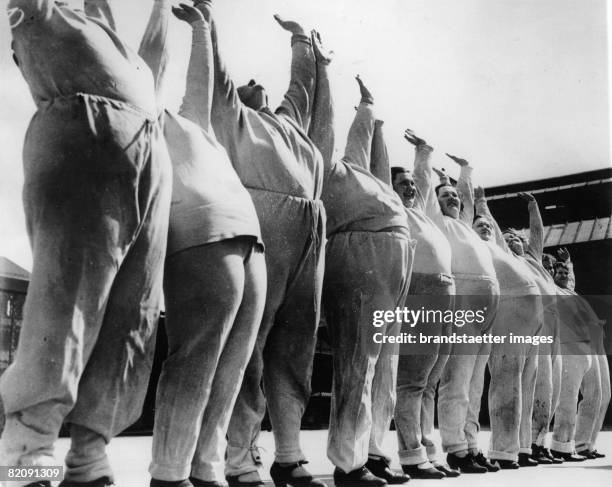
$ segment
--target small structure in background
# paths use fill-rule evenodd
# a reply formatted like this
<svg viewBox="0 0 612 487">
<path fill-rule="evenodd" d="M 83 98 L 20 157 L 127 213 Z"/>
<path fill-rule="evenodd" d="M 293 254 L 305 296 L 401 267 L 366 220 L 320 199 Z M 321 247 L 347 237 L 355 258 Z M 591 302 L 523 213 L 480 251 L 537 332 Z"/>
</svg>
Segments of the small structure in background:
<svg viewBox="0 0 612 487">
<path fill-rule="evenodd" d="M 23 317 L 23 309 L 30 275 L 28 271 L 22 268 L 10 260 L 4 257 L 0 257 L 0 374 L 4 371 L 13 360 L 17 345 Z"/>
</svg>

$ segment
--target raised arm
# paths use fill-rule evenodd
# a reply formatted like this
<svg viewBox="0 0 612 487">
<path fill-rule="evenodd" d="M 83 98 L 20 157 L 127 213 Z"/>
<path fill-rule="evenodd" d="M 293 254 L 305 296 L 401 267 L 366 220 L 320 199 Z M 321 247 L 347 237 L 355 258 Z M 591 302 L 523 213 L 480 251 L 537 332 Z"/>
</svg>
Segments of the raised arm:
<svg viewBox="0 0 612 487">
<path fill-rule="evenodd" d="M 387 147 L 384 137 L 383 128 L 384 123 L 382 120 L 376 119 L 374 123 L 374 131 L 372 139 L 372 143 L 370 159 L 370 170 L 373 175 L 388 185 L 392 185 L 391 176 L 391 172 Z"/>
<path fill-rule="evenodd" d="M 544 244 L 543 240 L 544 236 L 544 228 L 541 216 L 537 202 L 531 193 L 521 192 L 517 194 L 528 203 L 529 219 L 529 231 L 530 229 L 529 242 L 526 251 L 532 254 L 532 255 L 536 260 L 541 261 L 543 252 Z"/>
<path fill-rule="evenodd" d="M 457 183 L 457 191 L 463 206 L 459 218 L 471 227 L 474 216 L 474 198 L 472 182 L 472 173 L 473 169 L 466 160 L 449 154 L 445 154 L 460 166 L 460 174 Z"/>
<path fill-rule="evenodd" d="M 361 94 L 361 100 L 348 133 L 345 154 L 343 159 L 347 162 L 358 166 L 368 171 L 370 170 L 370 159 L 372 143 L 372 139 L 374 130 L 373 98 L 359 77 L 358 75 L 356 79 L 359 85 Z"/>
<path fill-rule="evenodd" d="M 94 19 L 108 26 L 111 30 L 116 31 L 116 26 L 111 6 L 111 0 L 85 0 L 84 4 L 87 17 Z"/>
<path fill-rule="evenodd" d="M 210 2 L 199 2 L 195 8 L 184 5 L 180 8 L 173 8 L 173 12 L 177 18 L 184 21 L 192 27 L 192 39 L 191 50 L 187 74 L 186 91 L 179 113 L 186 118 L 199 125 L 204 131 L 209 131 L 211 127 L 211 108 L 212 104 L 214 76 L 212 42 L 209 24 L 210 16 Z"/>
<path fill-rule="evenodd" d="M 167 47 L 168 35 L 168 26 L 170 15 L 170 4 L 169 0 L 154 0 L 151 15 L 140 45 L 139 54 L 147 64 L 151 70 L 154 78 L 157 103 L 161 109 L 163 95 L 163 84 L 168 58 L 168 51 Z"/>
<path fill-rule="evenodd" d="M 326 174 L 333 164 L 332 160 L 334 152 L 335 140 L 334 115 L 333 101 L 330 89 L 327 67 L 331 63 L 332 57 L 331 53 L 326 53 L 322 47 L 320 35 L 316 31 L 312 31 L 312 37 L 313 49 L 315 54 L 317 75 L 315 93 L 312 112 L 312 118 L 308 133 L 309 137 L 322 154 Z"/>
<path fill-rule="evenodd" d="M 275 14 L 275 18 L 282 28 L 292 33 L 291 45 L 292 49 L 291 74 L 289 87 L 280 106 L 276 110 L 276 114 L 283 114 L 292 118 L 307 132 L 312 113 L 314 91 L 315 87 L 316 67 L 314 54 L 311 45 L 311 37 L 305 34 L 304 30 L 298 23 L 291 21 L 285 21 Z"/>
<path fill-rule="evenodd" d="M 511 252 L 504 238 L 501 229 L 489 209 L 485 195 L 484 187 L 479 186 L 474 189 L 474 201 L 475 215 L 484 216 L 492 223 L 496 243 L 506 252 Z"/>
<path fill-rule="evenodd" d="M 404 134 L 404 138 L 410 143 L 415 146 L 415 156 L 413 176 L 417 192 L 414 207 L 422 210 L 425 214 L 431 218 L 436 218 L 441 222 L 442 214 L 435 192 L 435 185 L 433 175 L 433 169 L 431 163 L 431 155 L 433 148 L 427 144 L 425 140 L 417 136 L 408 128 Z"/>
</svg>

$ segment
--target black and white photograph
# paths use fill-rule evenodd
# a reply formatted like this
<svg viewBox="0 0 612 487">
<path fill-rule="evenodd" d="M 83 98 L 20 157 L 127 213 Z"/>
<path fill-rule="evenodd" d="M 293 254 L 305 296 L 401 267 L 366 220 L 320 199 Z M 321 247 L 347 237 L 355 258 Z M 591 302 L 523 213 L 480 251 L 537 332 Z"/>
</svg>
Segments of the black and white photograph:
<svg viewBox="0 0 612 487">
<path fill-rule="evenodd" d="M 388 485 L 525 486 L 608 486 L 612 480 L 612 425 L 610 371 L 612 348 L 611 6 L 601 0 L 0 0 L 0 487 L 380 487 Z"/>
</svg>

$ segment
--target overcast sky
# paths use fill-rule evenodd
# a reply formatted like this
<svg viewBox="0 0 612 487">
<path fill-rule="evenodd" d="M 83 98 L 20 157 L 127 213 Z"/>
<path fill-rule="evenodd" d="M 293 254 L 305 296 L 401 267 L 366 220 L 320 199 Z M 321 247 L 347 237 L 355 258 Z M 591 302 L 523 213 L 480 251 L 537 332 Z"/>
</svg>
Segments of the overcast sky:
<svg viewBox="0 0 612 487">
<path fill-rule="evenodd" d="M 271 16 L 276 13 L 320 30 L 325 42 L 337 54 L 330 69 L 336 105 L 338 150 L 340 154 L 359 95 L 353 76 L 359 73 L 375 95 L 378 115 L 385 120 L 385 129 L 392 163 L 412 164 L 412 149 L 401 137 L 406 126 L 413 129 L 434 147 L 434 163 L 456 173 L 443 154 L 449 151 L 472 161 L 476 181 L 489 186 L 556 176 L 610 166 L 609 67 L 606 0 L 305 0 L 216 0 L 215 5 L 222 53 L 235 80 L 241 84 L 253 77 L 267 88 L 272 106 L 278 104 L 288 84 L 290 58 L 289 35 L 279 28 Z M 0 138 L 2 174 L 0 181 L 0 253 L 30 270 L 31 258 L 25 228 L 21 197 L 23 178 L 21 156 L 23 138 L 34 109 L 26 84 L 10 57 L 10 34 L 5 14 L 6 0 L 0 0 L 0 76 Z M 172 57 L 166 98 L 169 108 L 178 108 L 183 91 L 190 37 L 188 25 L 173 20 L 170 37 Z M 136 49 L 150 13 L 151 0 L 114 1 L 119 33 Z"/>
</svg>

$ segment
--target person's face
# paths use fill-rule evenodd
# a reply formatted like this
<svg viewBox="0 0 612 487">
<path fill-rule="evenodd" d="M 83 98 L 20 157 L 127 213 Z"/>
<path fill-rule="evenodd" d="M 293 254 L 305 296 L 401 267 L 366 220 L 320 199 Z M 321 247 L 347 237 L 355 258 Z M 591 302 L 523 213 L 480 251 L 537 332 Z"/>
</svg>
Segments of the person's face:
<svg viewBox="0 0 612 487">
<path fill-rule="evenodd" d="M 473 228 L 483 241 L 488 241 L 492 238 L 493 234 L 493 229 L 491 224 L 489 220 L 481 217 L 476 220 L 473 224 Z"/>
<path fill-rule="evenodd" d="M 402 172 L 395 175 L 393 183 L 393 188 L 395 192 L 399 195 L 405 207 L 409 208 L 413 207 L 416 196 L 416 187 L 414 181 L 412 177 L 409 173 Z"/>
<path fill-rule="evenodd" d="M 442 213 L 447 216 L 456 219 L 459 217 L 460 211 L 460 207 L 461 203 L 457 192 L 455 188 L 451 186 L 445 186 L 440 188 L 438 192 L 438 201 L 440 205 Z"/>
<path fill-rule="evenodd" d="M 505 233 L 504 238 L 507 244 L 511 251 L 517 255 L 523 255 L 524 251 L 523 242 L 520 237 L 514 234 L 510 233 Z"/>
<path fill-rule="evenodd" d="M 238 93 L 241 100 L 246 106 L 255 110 L 258 110 L 267 106 L 268 104 L 268 98 L 265 89 L 262 85 L 256 83 L 255 80 L 251 80 L 248 84 L 239 88 Z"/>
<path fill-rule="evenodd" d="M 554 277 L 555 272 L 554 271 L 554 263 L 555 263 L 548 255 L 544 255 L 542 260 L 542 264 L 544 268 L 548 271 L 550 275 Z"/>
<path fill-rule="evenodd" d="M 568 270 L 562 267 L 558 267 L 556 271 L 554 271 L 554 280 L 555 282 L 559 287 L 566 288 L 568 284 L 568 279 L 569 275 Z"/>
</svg>

